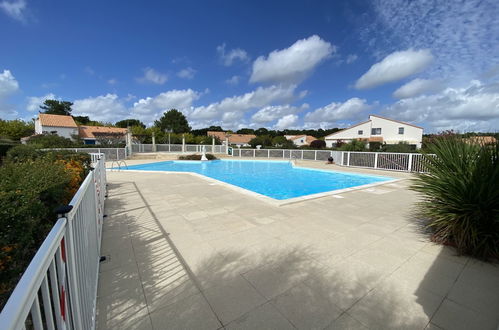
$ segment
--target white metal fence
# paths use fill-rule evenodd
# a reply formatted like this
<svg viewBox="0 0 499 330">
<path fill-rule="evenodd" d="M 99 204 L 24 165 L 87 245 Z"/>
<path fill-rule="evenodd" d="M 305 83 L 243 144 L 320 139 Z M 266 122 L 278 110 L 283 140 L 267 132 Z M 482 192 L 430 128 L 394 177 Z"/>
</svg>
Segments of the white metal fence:
<svg viewBox="0 0 499 330">
<path fill-rule="evenodd" d="M 358 167 L 398 171 L 413 172 L 425 172 L 427 169 L 427 160 L 423 154 L 413 153 L 388 153 L 366 152 L 335 151 L 327 150 L 316 150 L 276 149 L 244 149 L 234 148 L 228 152 L 234 157 L 245 158 L 276 158 L 306 160 L 316 160 L 325 161 L 331 156 L 338 165 L 352 167 Z"/>
<path fill-rule="evenodd" d="M 229 152 L 233 157 L 237 157 L 264 158 L 275 158 L 292 159 L 313 160 L 317 160 L 326 161 L 329 157 L 333 157 L 334 160 L 337 161 L 341 158 L 341 151 L 321 150 L 309 150 L 301 149 L 303 150 L 289 149 L 246 149 L 232 148 Z"/>
<path fill-rule="evenodd" d="M 102 226 L 106 188 L 105 161 L 104 154 L 97 156 L 92 155 L 94 169 L 86 178 L 66 209 L 61 211 L 62 214 L 38 250 L 10 297 L 0 315 L 0 329 L 23 329 L 27 328 L 42 329 L 95 329 L 96 300 Z"/>
<path fill-rule="evenodd" d="M 416 172 L 427 172 L 427 162 L 425 155 L 416 153 L 387 153 L 365 152 L 342 152 L 341 165 L 353 167 L 359 167 L 397 171 Z"/>
<path fill-rule="evenodd" d="M 225 145 L 204 145 L 184 144 L 186 145 L 178 144 L 131 144 L 132 152 L 135 153 L 163 152 L 175 152 L 173 153 L 190 152 L 199 153 L 203 151 L 204 146 L 207 153 L 221 153 L 225 154 L 227 150 Z"/>
</svg>

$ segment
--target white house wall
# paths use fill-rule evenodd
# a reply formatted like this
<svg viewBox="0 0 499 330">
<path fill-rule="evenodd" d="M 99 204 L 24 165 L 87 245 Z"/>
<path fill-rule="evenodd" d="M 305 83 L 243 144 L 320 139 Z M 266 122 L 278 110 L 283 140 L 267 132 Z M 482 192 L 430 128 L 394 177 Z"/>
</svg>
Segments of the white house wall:
<svg viewBox="0 0 499 330">
<path fill-rule="evenodd" d="M 370 116 L 372 128 L 381 128 L 381 135 L 375 135 L 378 136 L 383 136 L 383 141 L 389 144 L 396 144 L 400 142 L 406 142 L 410 144 L 415 144 L 419 146 L 422 140 L 423 129 L 419 128 L 409 125 L 385 119 L 374 116 Z M 404 134 L 398 134 L 399 128 L 404 127 Z"/>
<path fill-rule="evenodd" d="M 78 135 L 78 128 L 63 127 L 45 126 L 41 126 L 41 133 L 45 132 L 50 133 L 55 131 L 57 135 L 61 136 L 62 137 L 69 138 L 71 139 L 73 135 Z M 35 125 L 35 132 L 36 130 L 36 123 Z"/>
<path fill-rule="evenodd" d="M 353 126 L 355 127 L 348 128 L 336 133 L 326 137 L 325 140 L 327 147 L 332 147 L 337 140 L 341 140 L 345 142 L 348 142 L 354 139 L 369 138 L 371 131 L 371 122 L 366 122 L 359 125 Z M 359 130 L 363 130 L 363 134 L 361 135 L 358 134 Z"/>
</svg>

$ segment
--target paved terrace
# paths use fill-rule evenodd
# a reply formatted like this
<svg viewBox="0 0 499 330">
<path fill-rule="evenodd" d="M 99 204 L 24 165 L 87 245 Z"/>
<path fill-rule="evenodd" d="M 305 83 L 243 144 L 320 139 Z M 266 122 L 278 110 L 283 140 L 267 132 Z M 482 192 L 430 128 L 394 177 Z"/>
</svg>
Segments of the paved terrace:
<svg viewBox="0 0 499 330">
<path fill-rule="evenodd" d="M 98 329 L 378 329 L 496 329 L 499 322 L 499 271 L 497 267 L 464 257 L 455 256 L 451 249 L 431 244 L 411 214 L 417 196 L 407 189 L 408 180 L 279 207 L 274 206 L 225 186 L 184 174 L 108 172 L 109 196 L 103 232 L 102 253 L 109 259 L 101 264 L 98 294 Z M 305 165 L 325 167 L 317 162 L 297 162 Z M 405 177 L 409 175 L 390 172 L 376 173 Z"/>
</svg>

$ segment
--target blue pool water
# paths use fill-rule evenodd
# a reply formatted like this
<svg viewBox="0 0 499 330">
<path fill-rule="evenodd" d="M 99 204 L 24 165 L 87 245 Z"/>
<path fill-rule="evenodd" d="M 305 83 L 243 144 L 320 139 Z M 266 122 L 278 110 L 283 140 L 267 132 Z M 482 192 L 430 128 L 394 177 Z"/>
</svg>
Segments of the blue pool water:
<svg viewBox="0 0 499 330">
<path fill-rule="evenodd" d="M 138 165 L 127 166 L 131 170 L 185 172 L 193 172 L 249 190 L 278 200 L 282 200 L 319 193 L 369 184 L 379 182 L 394 180 L 388 177 L 353 174 L 295 167 L 288 161 L 261 161 L 239 160 L 217 160 L 208 162 L 192 161 L 167 161 Z"/>
</svg>

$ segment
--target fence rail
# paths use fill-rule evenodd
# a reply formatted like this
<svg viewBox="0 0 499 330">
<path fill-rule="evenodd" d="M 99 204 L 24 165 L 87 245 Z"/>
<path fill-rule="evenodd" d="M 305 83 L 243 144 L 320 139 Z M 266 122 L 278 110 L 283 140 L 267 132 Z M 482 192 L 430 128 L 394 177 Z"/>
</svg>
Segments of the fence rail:
<svg viewBox="0 0 499 330">
<path fill-rule="evenodd" d="M 341 166 L 358 167 L 391 170 L 394 171 L 417 172 L 427 172 L 427 160 L 425 155 L 416 153 L 388 153 L 366 152 L 346 152 L 342 152 L 341 162 Z"/>
<path fill-rule="evenodd" d="M 233 148 L 229 152 L 233 157 L 266 158 L 298 159 L 307 160 L 317 160 L 326 161 L 330 157 L 336 160 L 341 157 L 341 151 L 321 150 L 312 150 L 280 149 L 245 149 Z"/>
<path fill-rule="evenodd" d="M 192 152 L 199 153 L 203 151 L 204 146 L 207 153 L 226 153 L 226 145 L 210 145 L 176 144 L 132 144 L 131 147 L 133 153 L 139 153 L 162 152 L 172 152 L 176 153 L 187 152 Z"/>
<path fill-rule="evenodd" d="M 102 226 L 106 190 L 105 159 L 103 153 L 99 156 L 92 156 L 94 170 L 90 172 L 66 209 L 61 211 L 60 217 L 38 250 L 7 302 L 0 315 L 1 329 L 23 329 L 27 328 L 42 329 L 95 329 L 96 300 Z"/>
<path fill-rule="evenodd" d="M 387 153 L 365 152 L 336 151 L 326 150 L 316 150 L 276 149 L 244 149 L 234 148 L 228 152 L 234 157 L 245 158 L 276 158 L 306 160 L 317 160 L 326 161 L 329 157 L 333 157 L 334 161 L 341 166 L 380 169 L 396 171 L 415 172 L 426 172 L 427 168 L 427 160 L 423 154 L 411 153 Z"/>
</svg>

